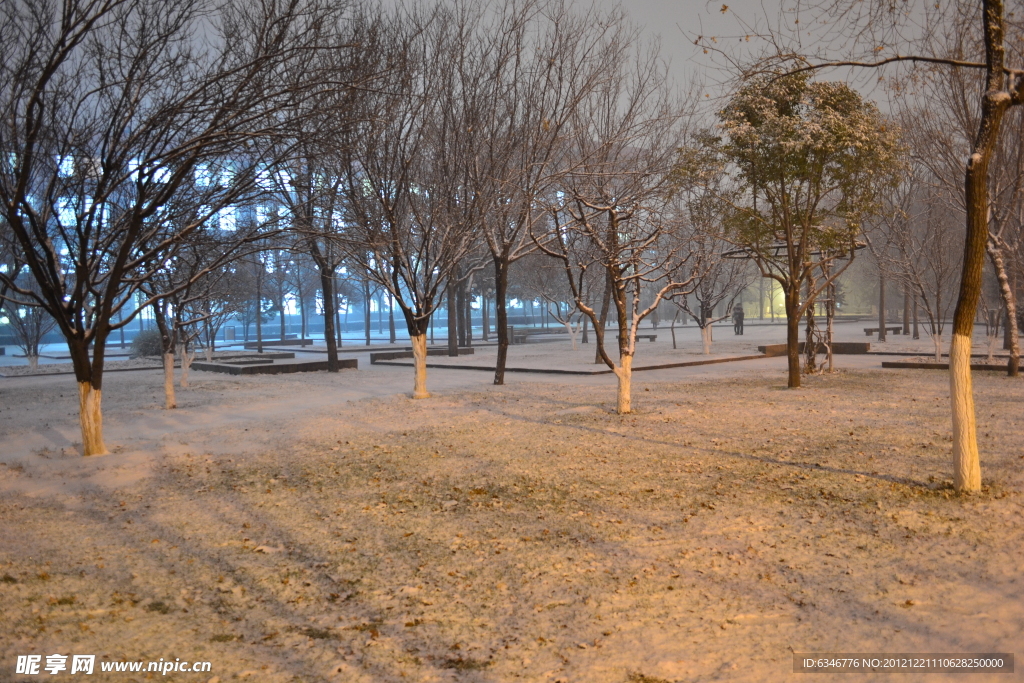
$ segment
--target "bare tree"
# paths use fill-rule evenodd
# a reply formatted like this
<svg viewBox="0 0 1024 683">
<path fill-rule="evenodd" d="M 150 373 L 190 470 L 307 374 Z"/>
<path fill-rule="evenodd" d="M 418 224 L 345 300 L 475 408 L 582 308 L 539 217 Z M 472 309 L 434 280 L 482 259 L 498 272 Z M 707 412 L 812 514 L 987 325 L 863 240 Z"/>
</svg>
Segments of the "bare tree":
<svg viewBox="0 0 1024 683">
<path fill-rule="evenodd" d="M 957 225 L 960 213 L 945 189 L 923 181 L 921 174 L 932 177 L 919 165 L 911 168 L 900 184 L 887 193 L 885 205 L 874 228 L 866 232 L 869 246 L 887 275 L 913 294 L 929 322 L 925 328 L 933 343 L 936 362 L 941 358 L 943 334 L 956 294 L 956 276 L 961 267 L 962 251 L 959 247 L 963 237 L 962 223 Z"/>
<path fill-rule="evenodd" d="M 582 328 L 584 314 L 577 304 L 573 293 L 568 285 L 562 264 L 542 254 L 534 253 L 518 261 L 515 266 L 513 280 L 528 297 L 542 300 L 546 315 L 563 326 L 570 337 L 573 350 L 576 350 L 576 335 Z M 581 282 L 580 290 L 584 301 L 592 300 L 589 294 L 593 288 L 593 282 L 596 271 L 591 271 L 591 276 Z"/>
<path fill-rule="evenodd" d="M 231 263 L 208 273 L 206 286 L 202 287 L 199 296 L 189 304 L 191 318 L 201 320 L 206 360 L 212 361 L 216 345 L 216 338 L 221 329 L 228 321 L 236 318 L 242 311 L 245 305 L 246 293 L 242 291 L 243 282 L 240 281 L 236 263 Z"/>
<path fill-rule="evenodd" d="M 201 229 L 188 234 L 171 257 L 164 262 L 163 267 L 150 274 L 140 285 L 140 290 L 151 302 L 154 320 L 161 337 L 164 374 L 165 409 L 177 408 L 174 386 L 174 370 L 175 356 L 181 351 L 181 387 L 187 388 L 189 370 L 194 357 L 194 344 L 201 334 L 201 325 L 210 314 L 199 303 L 208 300 L 209 292 L 225 274 L 223 267 L 230 259 L 239 257 L 236 220 L 221 216 L 221 221 L 210 221 Z"/>
<path fill-rule="evenodd" d="M 38 294 L 6 281 L 16 296 L 27 297 L 53 315 L 68 345 L 79 388 L 84 455 L 104 454 L 101 400 L 105 344 L 111 332 L 135 317 L 118 315 L 139 288 L 212 213 L 239 200 L 247 191 L 252 168 L 262 160 L 258 142 L 289 124 L 294 103 L 302 100 L 315 73 L 288 64 L 306 60 L 333 18 L 313 0 L 270 0 L 257 5 L 186 0 L 170 3 L 151 0 L 41 0 L 28 11 L 20 0 L 4 0 L 0 21 L 0 39 L 7 52 L 0 68 L 0 149 L 0 212 L 29 271 L 39 287 Z M 202 163 L 233 162 L 231 183 L 200 189 L 195 175 Z M 204 196 L 206 210 L 170 201 L 185 191 Z M 196 33 L 208 36 L 206 41 L 193 40 Z"/>
<path fill-rule="evenodd" d="M 711 354 L 713 324 L 730 317 L 735 301 L 750 283 L 751 277 L 749 262 L 744 258 L 726 258 L 732 246 L 723 236 L 722 228 L 727 214 L 725 205 L 720 201 L 726 179 L 723 165 L 706 149 L 693 148 L 686 150 L 676 175 L 680 191 L 679 210 L 685 217 L 693 263 L 694 279 L 690 287 L 691 292 L 671 299 L 672 303 L 695 321 L 701 332 L 703 354 Z M 725 307 L 716 318 L 715 313 L 723 303 Z M 691 296 L 696 303 L 693 308 L 690 304 Z"/>
<path fill-rule="evenodd" d="M 262 185 L 271 192 L 274 205 L 288 215 L 296 240 L 291 244 L 293 251 L 306 254 L 318 274 L 329 372 L 339 372 L 338 351 L 341 335 L 336 328 L 339 294 L 337 277 L 346 255 L 340 241 L 344 235 L 344 199 L 352 158 L 344 147 L 353 137 L 353 127 L 359 118 L 378 119 L 389 114 L 366 106 L 363 100 L 371 89 L 388 88 L 377 81 L 395 67 L 388 54 L 394 40 L 393 29 L 387 26 L 387 16 L 368 5 L 355 11 L 334 41 L 342 48 L 319 52 L 320 66 L 330 82 L 347 86 L 330 89 L 308 105 L 310 111 L 278 144 L 293 153 L 276 169 L 268 169 L 261 178 Z M 369 327 L 367 323 L 367 341 L 369 345 Z"/>
<path fill-rule="evenodd" d="M 482 237 L 490 253 L 494 271 L 495 322 L 498 345 L 494 384 L 503 384 L 508 345 L 507 314 L 510 265 L 535 249 L 530 233 L 537 222 L 546 219 L 538 204 L 550 193 L 567 164 L 566 131 L 579 105 L 606 76 L 619 47 L 636 38 L 621 11 L 597 17 L 573 12 L 568 4 L 559 0 L 511 0 L 497 7 L 498 16 L 487 29 L 486 72 L 478 125 L 481 133 L 471 169 L 472 192 L 486 198 L 487 206 L 481 217 Z"/>
<path fill-rule="evenodd" d="M 919 163 L 929 169 L 936 184 L 940 185 L 961 215 L 966 211 L 965 196 L 960 188 L 963 182 L 962 161 L 979 127 L 980 103 L 973 94 L 984 86 L 981 70 L 951 69 L 934 66 L 918 78 L 919 97 L 928 103 L 923 107 L 907 107 L 903 119 L 911 124 L 906 129 L 915 133 L 913 141 Z M 1017 309 L 1012 256 L 1022 241 L 1022 207 L 1024 203 L 1024 152 L 1021 148 L 1020 135 L 1024 130 L 1024 116 L 1020 109 L 1012 109 L 1005 114 L 1006 125 L 993 150 L 993 161 L 988 176 L 990 205 L 986 251 L 999 284 L 999 294 L 1010 317 L 1015 315 Z M 946 37 L 946 50 L 962 58 L 981 53 L 981 46 L 968 23 Z M 1008 374 L 1015 377 L 1019 371 L 1019 345 L 1016 326 L 1008 330 L 1009 349 Z M 1023 27 L 1009 24 L 1007 46 L 1019 62 Z"/>
<path fill-rule="evenodd" d="M 16 300 L 11 300 L 0 296 L 0 310 L 7 319 L 17 344 L 33 370 L 37 368 L 40 355 L 40 349 L 44 336 L 56 328 L 57 323 L 46 310 L 36 305 L 26 303 L 19 305 Z M 34 282 L 27 281 L 19 283 L 19 288 L 33 291 L 37 289 Z M 20 278 L 14 277 L 16 283 Z M 22 276 L 21 280 L 29 279 Z M 14 271 L 12 267 L 8 272 Z"/>
<path fill-rule="evenodd" d="M 298 252 L 295 257 L 289 272 L 289 286 L 294 293 L 300 317 L 300 338 L 305 339 L 308 335 L 308 316 L 311 302 L 315 302 L 318 283 L 317 270 L 308 257 Z"/>
<path fill-rule="evenodd" d="M 440 304 L 441 295 L 449 284 L 457 284 L 459 267 L 475 246 L 473 228 L 480 223 L 485 197 L 470 190 L 469 169 L 477 145 L 479 93 L 485 78 L 485 46 L 476 29 L 481 21 L 481 11 L 461 5 L 438 6 L 428 11 L 404 8 L 396 9 L 387 51 L 389 87 L 366 98 L 348 137 L 338 144 L 345 172 L 344 205 L 345 231 L 341 238 L 348 261 L 390 295 L 403 313 L 414 352 L 415 368 L 413 398 L 428 398 L 426 383 L 426 342 L 430 319 Z"/>
<path fill-rule="evenodd" d="M 639 324 L 667 297 L 683 292 L 693 277 L 685 268 L 690 255 L 686 241 L 680 240 L 671 206 L 674 189 L 672 179 L 681 138 L 684 110 L 673 97 L 657 52 L 628 41 L 607 46 L 618 54 L 608 60 L 610 68 L 607 78 L 591 91 L 569 121 L 566 155 L 569 160 L 555 196 L 549 199 L 552 220 L 545 231 L 534 234 L 538 248 L 561 261 L 576 304 L 594 325 L 598 354 L 618 378 L 617 411 L 622 414 L 631 412 L 631 377 Z M 590 304 L 584 287 L 590 270 L 604 270 L 618 325 L 618 352 L 616 361 L 605 351 L 602 318 Z M 644 292 L 657 281 L 658 285 L 653 297 Z M 641 308 L 642 296 L 650 303 Z"/>
</svg>

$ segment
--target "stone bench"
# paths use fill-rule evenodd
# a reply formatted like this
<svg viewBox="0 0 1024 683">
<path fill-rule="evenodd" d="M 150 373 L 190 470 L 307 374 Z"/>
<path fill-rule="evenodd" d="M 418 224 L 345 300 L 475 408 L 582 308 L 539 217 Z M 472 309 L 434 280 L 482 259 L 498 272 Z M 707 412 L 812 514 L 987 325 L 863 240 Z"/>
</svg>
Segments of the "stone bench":
<svg viewBox="0 0 1024 683">
<path fill-rule="evenodd" d="M 261 342 L 263 346 L 305 346 L 314 344 L 314 340 L 310 339 L 286 339 L 284 340 L 276 339 L 268 340 L 264 340 Z M 245 349 L 256 349 L 258 346 L 258 342 L 247 342 L 243 344 Z"/>
<path fill-rule="evenodd" d="M 901 325 L 895 326 L 886 326 L 885 328 L 886 332 L 890 332 L 894 334 L 901 334 L 903 329 Z M 875 327 L 871 328 L 863 328 L 866 336 L 870 336 L 878 333 L 880 327 Z"/>
</svg>

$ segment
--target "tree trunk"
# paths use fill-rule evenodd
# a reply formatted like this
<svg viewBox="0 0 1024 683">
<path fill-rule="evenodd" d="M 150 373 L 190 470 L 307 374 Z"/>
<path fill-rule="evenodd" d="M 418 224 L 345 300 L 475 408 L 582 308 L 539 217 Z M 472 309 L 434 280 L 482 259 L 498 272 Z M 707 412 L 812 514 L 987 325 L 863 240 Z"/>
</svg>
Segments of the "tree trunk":
<svg viewBox="0 0 1024 683">
<path fill-rule="evenodd" d="M 367 346 L 371 346 L 371 297 L 368 279 L 363 279 L 364 308 L 364 323 L 365 341 Z"/>
<path fill-rule="evenodd" d="M 177 408 L 174 385 L 174 353 L 163 353 L 164 384 L 165 398 L 165 409 L 173 409 Z"/>
<path fill-rule="evenodd" d="M 903 326 L 902 333 L 906 338 L 910 333 L 910 294 L 908 290 L 904 290 Z"/>
<path fill-rule="evenodd" d="M 486 292 L 482 294 L 482 342 L 489 342 L 489 303 L 486 297 Z"/>
<path fill-rule="evenodd" d="M 957 491 L 973 492 L 981 489 L 980 461 L 977 443 L 975 411 L 970 363 L 971 358 L 974 318 L 980 296 L 986 239 L 988 234 L 988 208 L 987 170 L 991 149 L 973 153 L 966 169 L 965 190 L 967 213 L 967 226 L 960 287 L 954 314 L 949 355 L 950 396 L 952 417 L 954 486 Z M 991 123 L 983 112 L 982 124 Z"/>
<path fill-rule="evenodd" d="M 502 259 L 494 258 L 495 274 L 495 329 L 498 345 L 494 381 L 494 385 L 503 385 L 509 341 L 508 332 L 507 303 L 508 269 L 508 263 Z"/>
<path fill-rule="evenodd" d="M 203 344 L 205 357 L 207 362 L 212 362 L 213 340 L 214 335 L 209 317 L 205 322 L 205 331 L 206 343 Z M 203 342 L 202 337 L 200 336 L 197 341 Z"/>
<path fill-rule="evenodd" d="M 934 358 L 936 362 L 941 362 L 942 338 L 942 332 L 934 332 L 931 336 L 932 338 L 934 353 Z"/>
<path fill-rule="evenodd" d="M 388 296 L 389 310 L 389 344 L 395 344 L 397 339 L 395 322 L 394 311 L 394 302 L 393 295 L 389 292 Z"/>
<path fill-rule="evenodd" d="M 620 366 L 614 370 L 618 380 L 617 391 L 617 414 L 627 414 L 631 412 L 631 377 L 633 356 L 628 354 L 620 354 Z"/>
<path fill-rule="evenodd" d="M 410 335 L 414 358 L 415 373 L 414 382 L 413 399 L 421 399 L 430 397 L 426 384 L 427 376 L 427 370 L 426 366 L 427 356 L 427 344 L 426 335 L 423 331 Z"/>
<path fill-rule="evenodd" d="M 1010 352 L 1007 367 L 1007 376 L 1016 377 L 1019 373 L 1019 336 L 1016 323 L 1016 309 L 1014 293 L 1010 283 L 1002 251 L 989 239 L 986 247 L 996 274 L 1000 292 L 1006 311 L 1006 326 L 1004 334 L 1008 343 L 1003 346 L 1008 347 Z"/>
<path fill-rule="evenodd" d="M 80 404 L 80 421 L 83 443 L 83 456 L 106 455 L 108 452 L 104 445 L 102 429 L 101 389 L 94 388 L 89 381 L 78 381 Z"/>
<path fill-rule="evenodd" d="M 759 288 L 759 319 L 762 320 L 764 319 L 764 291 L 763 284 L 764 280 L 762 276 L 761 278 L 758 278 Z"/>
<path fill-rule="evenodd" d="M 827 326 L 827 331 L 826 335 L 828 372 L 832 373 L 834 369 L 833 364 L 834 319 L 835 315 L 836 299 L 836 286 L 834 280 L 828 287 L 829 294 L 826 306 Z"/>
<path fill-rule="evenodd" d="M 196 355 L 194 351 L 189 348 L 189 344 L 182 347 L 181 358 L 181 373 L 179 383 L 180 387 L 185 388 L 189 388 L 189 373 L 191 365 Z"/>
<path fill-rule="evenodd" d="M 256 302 L 255 306 L 256 326 L 256 335 L 257 353 L 263 353 L 261 312 L 262 306 L 262 275 L 260 271 L 264 268 L 257 260 L 256 291 Z"/>
<path fill-rule="evenodd" d="M 788 371 L 788 388 L 799 388 L 801 384 L 801 378 L 799 350 L 799 328 L 800 318 L 799 314 L 798 291 L 791 293 L 788 289 L 784 292 L 787 321 L 787 349 Z"/>
<path fill-rule="evenodd" d="M 455 285 L 449 281 L 447 288 L 447 315 L 448 333 L 447 337 L 448 357 L 458 357 L 458 326 L 457 322 L 458 314 L 458 308 L 456 302 L 456 298 Z"/>
<path fill-rule="evenodd" d="M 287 336 L 287 326 L 284 297 L 282 296 L 279 307 L 280 321 L 280 338 L 283 343 Z"/>
<path fill-rule="evenodd" d="M 886 332 L 885 325 L 886 321 L 885 306 L 885 280 L 884 275 L 880 273 L 879 282 L 880 289 L 879 293 L 878 316 L 878 342 L 886 342 Z"/>
<path fill-rule="evenodd" d="M 805 372 L 808 374 L 813 374 L 817 372 L 817 366 L 816 355 L 817 349 L 816 322 L 814 318 L 814 308 L 815 304 L 811 303 L 807 308 L 805 315 L 806 322 L 805 331 L 804 351 L 805 361 Z M 808 290 L 810 290 L 810 284 L 808 281 Z"/>
<path fill-rule="evenodd" d="M 455 289 L 456 325 L 458 332 L 458 347 L 466 347 L 466 341 L 465 300 L 465 283 L 460 283 Z"/>
<path fill-rule="evenodd" d="M 583 325 L 581 343 L 584 344 L 589 344 L 589 317 L 584 317 L 583 321 Z"/>
<path fill-rule="evenodd" d="M 710 323 L 706 323 L 701 329 L 702 349 L 704 355 L 711 355 L 711 334 L 710 336 L 711 327 Z"/>
<path fill-rule="evenodd" d="M 339 347 L 343 346 L 343 337 L 342 339 L 343 332 L 348 332 L 349 315 L 351 304 L 350 299 L 346 298 L 344 320 L 338 331 L 338 339 Z"/>
<path fill-rule="evenodd" d="M 153 304 L 154 319 L 161 336 L 162 352 L 164 375 L 165 409 L 173 409 L 177 407 L 174 386 L 174 359 L 176 351 L 176 330 L 173 322 L 168 320 L 165 307 L 167 303 L 161 300 Z"/>
<path fill-rule="evenodd" d="M 912 338 L 916 340 L 920 338 L 919 324 L 918 311 L 918 302 L 915 296 L 913 303 L 913 309 L 912 313 L 913 319 L 913 333 Z"/>
<path fill-rule="evenodd" d="M 335 271 L 332 267 L 332 279 L 334 302 L 334 307 L 335 337 L 338 348 L 341 348 L 343 344 L 342 337 L 342 331 L 340 309 L 340 303 L 338 279 Z M 346 304 L 346 318 L 347 316 L 347 302 Z"/>
<path fill-rule="evenodd" d="M 464 286 L 464 316 L 465 338 L 464 346 L 468 347 L 472 347 L 473 343 L 473 315 L 471 289 L 472 276 Z"/>
<path fill-rule="evenodd" d="M 327 352 L 328 372 L 339 373 L 338 351 L 334 326 L 336 298 L 335 300 L 333 269 L 329 263 L 317 263 L 320 275 L 323 300 L 324 336 Z"/>
<path fill-rule="evenodd" d="M 601 328 L 603 334 L 607 329 L 607 320 L 609 309 L 613 284 L 611 274 L 607 272 L 606 279 L 605 288 L 602 301 L 601 314 L 598 322 Z M 598 347 L 595 352 L 595 364 L 603 364 L 604 361 L 601 355 L 601 341 L 604 337 L 598 337 Z"/>
</svg>

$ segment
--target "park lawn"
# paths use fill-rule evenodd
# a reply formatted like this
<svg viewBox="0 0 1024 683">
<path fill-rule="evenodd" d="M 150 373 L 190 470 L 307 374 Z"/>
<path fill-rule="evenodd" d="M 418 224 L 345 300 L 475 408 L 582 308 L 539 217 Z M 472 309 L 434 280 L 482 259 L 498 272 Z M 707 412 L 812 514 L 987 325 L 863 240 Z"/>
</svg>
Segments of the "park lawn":
<svg viewBox="0 0 1024 683">
<path fill-rule="evenodd" d="M 0 645 L 6 678 L 18 654 L 96 654 L 101 661 L 175 659 L 212 662 L 211 674 L 172 674 L 173 680 L 335 681 L 776 681 L 792 677 L 793 652 L 1023 652 L 1022 554 L 1024 383 L 993 374 L 975 375 L 985 491 L 963 498 L 951 492 L 947 375 L 937 371 L 850 372 L 807 378 L 803 390 L 785 390 L 779 373 L 708 382 L 675 382 L 649 375 L 635 377 L 635 415 L 615 416 L 612 388 L 540 382 L 454 392 L 415 402 L 400 396 L 215 423 L 141 453 L 131 447 L 108 457 L 110 478 L 76 488 L 60 489 L 61 463 L 73 468 L 76 456 L 45 452 L 46 469 L 23 463 L 5 466 L 0 514 L 0 609 L 6 623 Z M 207 387 L 231 388 L 219 398 L 242 407 L 286 386 L 313 406 L 324 385 L 298 377 L 197 380 L 182 402 L 201 412 Z M 159 374 L 136 373 L 130 380 L 154 396 L 145 409 L 158 416 Z M 44 394 L 23 396 L 48 421 L 73 419 L 60 412 L 47 417 Z M 145 680 L 142 675 L 110 674 L 112 680 Z"/>
</svg>

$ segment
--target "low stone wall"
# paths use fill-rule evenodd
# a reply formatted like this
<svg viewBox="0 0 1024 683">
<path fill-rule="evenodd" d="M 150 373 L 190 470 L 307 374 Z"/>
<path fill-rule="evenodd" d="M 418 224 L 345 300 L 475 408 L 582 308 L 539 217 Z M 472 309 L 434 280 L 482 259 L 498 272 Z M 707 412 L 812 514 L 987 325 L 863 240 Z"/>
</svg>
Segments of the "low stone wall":
<svg viewBox="0 0 1024 683">
<path fill-rule="evenodd" d="M 245 365 L 222 363 L 208 363 L 204 361 L 196 361 L 191 365 L 192 369 L 203 371 L 218 372 L 235 375 L 278 374 L 320 371 L 326 371 L 328 367 L 328 361 L 324 360 L 298 362 L 297 363 L 275 364 L 271 361 L 265 363 Z M 358 359 L 339 359 L 339 368 L 344 369 L 358 369 Z"/>
<path fill-rule="evenodd" d="M 396 351 L 370 352 L 370 361 L 373 365 L 378 362 L 413 358 L 415 354 L 410 350 L 406 351 Z M 427 349 L 427 356 L 449 356 L 449 350 L 442 348 Z M 467 355 L 474 355 L 476 350 L 472 347 L 460 347 L 458 350 L 458 356 Z"/>
<path fill-rule="evenodd" d="M 832 346 L 833 355 L 851 355 L 866 354 L 870 352 L 870 343 L 864 342 L 834 342 Z M 775 344 L 773 345 L 758 346 L 758 350 L 766 356 L 770 357 L 785 356 L 787 352 L 787 344 Z M 822 354 L 826 353 L 826 347 L 822 344 L 817 348 L 817 353 Z M 799 342 L 799 353 L 804 353 L 804 342 Z"/>
</svg>

